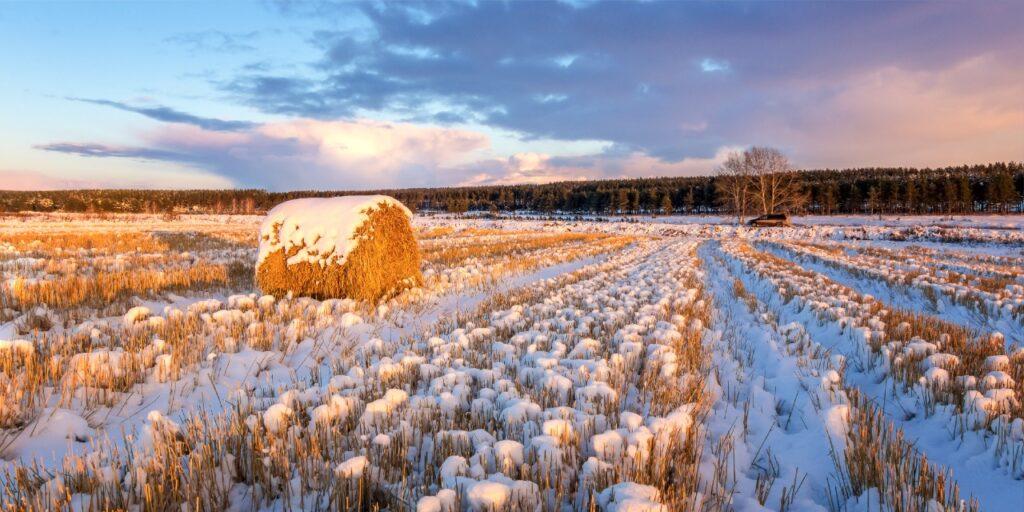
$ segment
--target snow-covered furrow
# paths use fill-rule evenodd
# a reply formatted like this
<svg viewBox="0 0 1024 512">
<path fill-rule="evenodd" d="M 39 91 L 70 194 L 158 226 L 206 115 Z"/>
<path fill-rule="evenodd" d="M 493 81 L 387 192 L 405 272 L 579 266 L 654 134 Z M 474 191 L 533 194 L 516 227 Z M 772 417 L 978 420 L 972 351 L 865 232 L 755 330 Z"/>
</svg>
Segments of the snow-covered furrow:
<svg viewBox="0 0 1024 512">
<path fill-rule="evenodd" d="M 1017 250 L 1015 254 L 993 254 L 977 251 L 971 251 L 961 247 L 955 249 L 947 247 L 937 249 L 922 247 L 926 254 L 930 254 L 940 258 L 947 258 L 950 262 L 972 267 L 979 265 L 995 274 L 1018 273 L 1018 279 L 1020 273 L 1024 273 L 1024 257 L 1020 256 L 1022 250 Z"/>
<path fill-rule="evenodd" d="M 854 290 L 863 295 L 869 295 L 895 307 L 919 312 L 923 314 L 937 314 L 942 313 L 945 320 L 973 329 L 986 332 L 994 330 L 989 324 L 990 320 L 973 311 L 969 311 L 954 305 L 948 310 L 939 310 L 946 302 L 937 302 L 929 299 L 917 288 L 905 286 L 894 286 L 884 279 L 870 277 L 866 274 L 856 273 L 846 267 L 833 263 L 827 263 L 813 256 L 795 253 L 782 246 L 774 244 L 764 244 L 758 246 L 767 252 L 790 260 L 808 270 L 821 274 L 842 285 Z"/>
<path fill-rule="evenodd" d="M 874 240 L 850 240 L 842 243 L 854 247 L 886 248 L 896 250 L 901 250 L 913 248 L 918 248 L 938 253 L 945 253 L 949 252 L 956 253 L 965 258 L 986 259 L 995 262 L 1013 263 L 1021 259 L 1020 257 L 1024 252 L 1024 248 L 1019 246 L 986 244 L 960 244 L 937 242 L 914 241 Z"/>
<path fill-rule="evenodd" d="M 794 261 L 807 269 L 821 274 L 864 295 L 871 295 L 888 304 L 904 309 L 932 315 L 940 315 L 943 319 L 983 333 L 999 332 L 1009 344 L 1024 344 L 1024 317 L 1015 312 L 1020 306 L 1005 305 L 982 308 L 969 290 L 945 293 L 942 288 L 927 283 L 897 284 L 887 274 L 885 268 L 868 268 L 818 252 L 810 252 L 790 244 L 765 243 L 758 246 L 771 253 Z"/>
<path fill-rule="evenodd" d="M 992 255 L 981 252 L 968 252 L 953 250 L 946 248 L 939 250 L 921 245 L 914 244 L 899 248 L 888 247 L 884 244 L 845 243 L 837 242 L 834 247 L 852 257 L 868 259 L 880 258 L 899 268 L 912 271 L 924 268 L 932 270 L 945 270 L 964 275 L 968 278 L 987 277 L 1008 277 L 1012 280 L 1018 276 L 1021 271 L 1019 258 Z"/>
<path fill-rule="evenodd" d="M 946 249 L 940 251 L 924 247 L 914 246 L 913 251 L 925 264 L 934 268 L 952 271 L 957 273 L 985 277 L 1004 278 L 1024 284 L 1024 261 L 1020 258 L 992 255 L 980 253 L 971 253 Z M 844 249 L 860 252 L 870 251 L 897 259 L 904 253 L 878 246 L 862 245 L 848 245 Z"/>
<path fill-rule="evenodd" d="M 732 276 L 724 266 L 721 255 L 707 243 L 700 251 L 707 270 L 708 287 L 715 305 L 717 334 L 712 340 L 715 374 L 721 395 L 707 421 L 710 430 L 734 443 L 732 462 L 737 476 L 735 510 L 785 509 L 800 510 L 828 510 L 834 499 L 832 488 L 836 482 L 834 453 L 841 453 L 845 444 L 849 403 L 840 383 L 841 360 L 834 361 L 827 352 L 810 342 L 798 324 L 779 327 L 769 313 L 749 309 L 751 305 L 737 297 Z"/>
<path fill-rule="evenodd" d="M 969 354 L 954 355 L 956 344 L 943 337 L 926 341 L 907 332 L 901 339 L 893 339 L 894 330 L 887 328 L 889 310 L 872 299 L 863 297 L 821 276 L 809 278 L 794 264 L 758 256 L 736 244 L 730 244 L 725 252 L 736 275 L 740 276 L 744 285 L 779 314 L 781 323 L 796 322 L 804 325 L 811 338 L 847 360 L 845 382 L 867 398 L 886 415 L 929 460 L 951 471 L 964 495 L 971 495 L 980 500 L 983 510 L 1000 510 L 1024 499 L 1024 420 L 1006 412 L 1018 406 L 1014 382 L 998 380 L 1011 368 L 1002 363 L 1020 365 L 1020 355 L 987 357 L 982 364 L 990 369 L 983 379 L 964 372 Z M 915 324 L 894 326 L 896 332 L 920 328 Z"/>
</svg>

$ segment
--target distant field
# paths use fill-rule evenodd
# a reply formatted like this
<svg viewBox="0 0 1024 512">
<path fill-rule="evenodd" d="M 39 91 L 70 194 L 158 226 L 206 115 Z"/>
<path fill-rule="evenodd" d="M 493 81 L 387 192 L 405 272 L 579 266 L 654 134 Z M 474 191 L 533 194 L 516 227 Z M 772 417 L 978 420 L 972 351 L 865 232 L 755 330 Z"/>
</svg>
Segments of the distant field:
<svg viewBox="0 0 1024 512">
<path fill-rule="evenodd" d="M 659 217 L 619 221 L 417 217 L 414 222 L 424 259 L 424 283 L 381 304 L 260 296 L 253 282 L 259 216 L 51 215 L 0 217 L 0 510 L 37 510 L 532 510 L 1010 510 L 1024 502 L 1024 219 L 1011 216 L 910 218 L 820 217 L 797 219 L 797 228 L 758 230 L 735 226 L 729 218 Z"/>
</svg>

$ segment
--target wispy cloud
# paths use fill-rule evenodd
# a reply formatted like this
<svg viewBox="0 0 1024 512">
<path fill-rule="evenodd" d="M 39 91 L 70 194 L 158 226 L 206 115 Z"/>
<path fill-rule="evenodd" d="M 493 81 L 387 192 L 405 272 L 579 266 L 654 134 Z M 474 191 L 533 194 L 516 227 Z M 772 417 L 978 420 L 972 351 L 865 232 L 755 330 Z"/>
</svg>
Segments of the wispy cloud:
<svg viewBox="0 0 1024 512">
<path fill-rule="evenodd" d="M 237 53 L 257 50 L 253 43 L 260 33 L 255 31 L 236 33 L 219 30 L 204 30 L 202 31 L 184 32 L 165 38 L 164 42 L 183 46 L 194 52 L 216 52 Z"/>
<path fill-rule="evenodd" d="M 149 160 L 157 160 L 180 161 L 185 162 L 190 160 L 189 155 L 160 149 L 140 147 L 113 146 L 91 143 L 58 142 L 54 143 L 44 144 L 33 146 L 38 150 L 70 154 L 86 157 L 102 157 L 131 158 Z"/>
<path fill-rule="evenodd" d="M 158 121 L 189 124 L 210 130 L 223 131 L 233 131 L 251 128 L 256 124 L 247 121 L 227 120 L 198 116 L 162 105 L 150 106 L 138 106 L 112 100 L 69 97 L 69 100 L 88 103 L 110 107 L 124 111 L 136 113 Z"/>
<path fill-rule="evenodd" d="M 591 179 L 640 178 L 671 176 L 688 176 L 711 175 L 730 153 L 743 148 L 736 146 L 718 148 L 712 156 L 706 158 L 694 157 L 675 160 L 663 160 L 641 152 L 632 151 L 623 153 L 613 150 L 597 154 L 569 157 L 559 157 L 537 153 L 521 153 L 510 156 L 506 161 L 495 160 L 475 163 L 465 169 L 469 175 L 459 185 L 492 185 L 530 183 L 534 184 Z"/>
<path fill-rule="evenodd" d="M 728 71 L 730 67 L 727 61 L 708 57 L 701 60 L 699 64 L 701 70 L 706 73 L 718 73 Z"/>
</svg>

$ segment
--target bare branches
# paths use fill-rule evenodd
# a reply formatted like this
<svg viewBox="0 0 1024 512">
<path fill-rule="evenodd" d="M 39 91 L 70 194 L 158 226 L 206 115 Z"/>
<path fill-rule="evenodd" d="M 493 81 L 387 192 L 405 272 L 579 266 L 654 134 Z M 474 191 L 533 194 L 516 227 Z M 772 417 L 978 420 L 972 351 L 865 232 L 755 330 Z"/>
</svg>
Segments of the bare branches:
<svg viewBox="0 0 1024 512">
<path fill-rule="evenodd" d="M 763 215 L 777 213 L 792 212 L 800 209 L 806 203 L 806 197 L 797 174 L 786 157 L 778 149 L 763 147 L 753 147 L 743 152 L 732 153 L 719 169 L 719 183 L 720 199 L 723 204 L 737 215 L 738 222 L 751 209 Z"/>
<path fill-rule="evenodd" d="M 726 208 L 736 214 L 738 223 L 744 217 L 751 203 L 751 176 L 749 167 L 745 164 L 744 153 L 734 152 L 728 156 L 726 160 L 718 169 L 717 189 L 719 194 L 719 201 Z"/>
<path fill-rule="evenodd" d="M 762 214 L 789 212 L 796 210 L 803 206 L 805 198 L 797 173 L 792 167 L 787 159 L 778 149 L 763 147 L 752 147 L 744 153 L 744 162 L 750 168 L 749 172 L 752 177 L 752 195 L 755 204 Z"/>
</svg>

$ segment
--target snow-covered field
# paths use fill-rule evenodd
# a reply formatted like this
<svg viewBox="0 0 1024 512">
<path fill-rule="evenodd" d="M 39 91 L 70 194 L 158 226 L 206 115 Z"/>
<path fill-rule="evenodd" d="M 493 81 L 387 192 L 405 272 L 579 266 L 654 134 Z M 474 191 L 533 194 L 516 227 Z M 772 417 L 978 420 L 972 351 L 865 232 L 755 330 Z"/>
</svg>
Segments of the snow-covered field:
<svg viewBox="0 0 1024 512">
<path fill-rule="evenodd" d="M 661 511 L 688 510 L 1022 510 L 1024 497 L 1024 241 L 1020 217 L 918 218 L 823 217 L 799 219 L 795 228 L 751 230 L 722 218 L 666 217 L 607 221 L 417 217 L 414 221 L 424 258 L 424 283 L 382 304 L 261 296 L 252 284 L 260 217 L 31 215 L 0 218 L 0 510 L 182 510 Z"/>
</svg>

